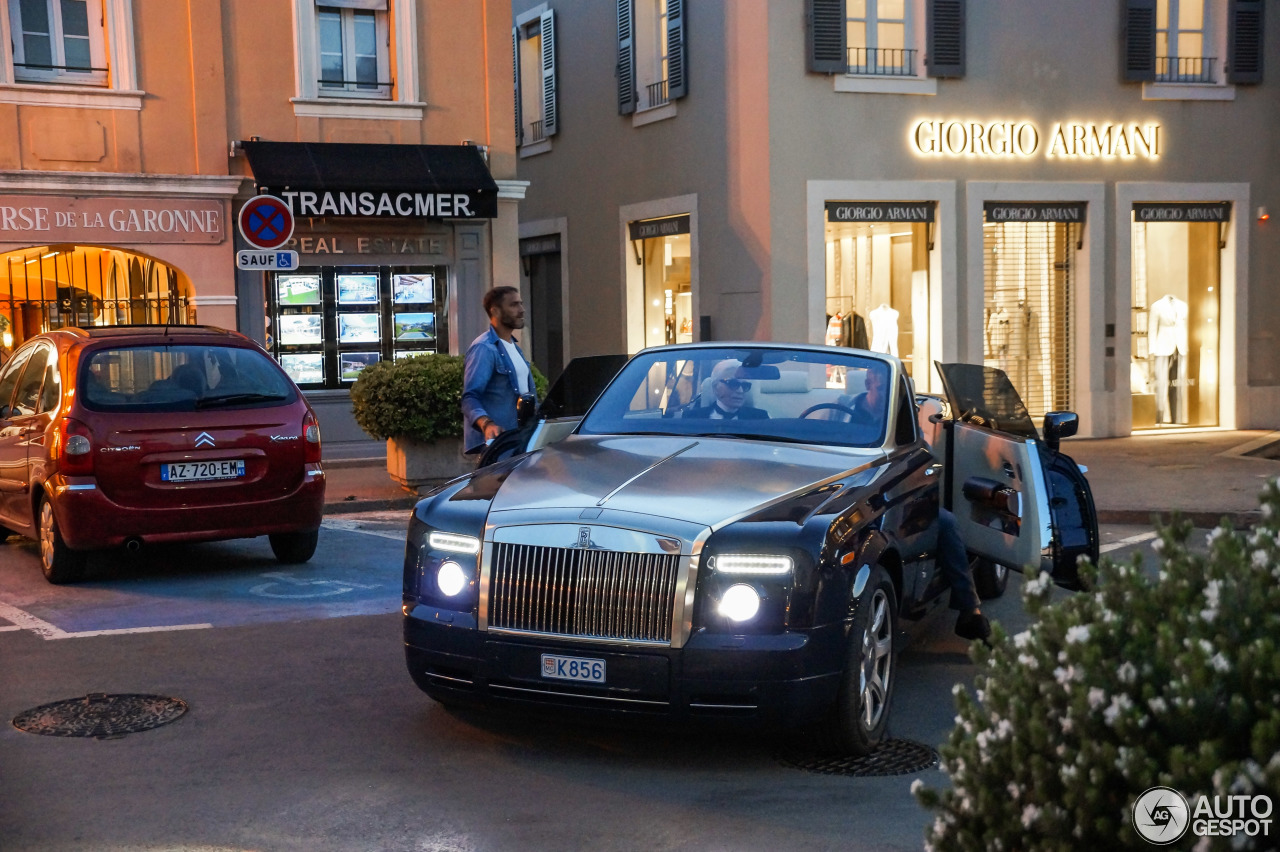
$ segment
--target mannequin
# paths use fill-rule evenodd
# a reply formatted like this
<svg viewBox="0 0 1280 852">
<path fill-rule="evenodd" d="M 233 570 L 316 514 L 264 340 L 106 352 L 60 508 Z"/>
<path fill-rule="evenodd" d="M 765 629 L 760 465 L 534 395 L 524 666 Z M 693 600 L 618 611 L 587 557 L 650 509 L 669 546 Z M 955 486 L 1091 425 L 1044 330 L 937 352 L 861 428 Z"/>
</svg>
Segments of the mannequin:
<svg viewBox="0 0 1280 852">
<path fill-rule="evenodd" d="M 1001 369 L 1007 369 L 1006 362 L 1009 352 L 1010 330 L 1010 316 L 1004 305 L 1000 304 L 990 313 L 986 327 L 987 337 L 987 357 L 999 360 Z"/>
<path fill-rule="evenodd" d="M 1187 408 L 1185 391 L 1186 357 L 1188 349 L 1188 304 L 1169 293 L 1152 303 L 1148 311 L 1148 348 L 1154 359 L 1154 375 L 1156 390 L 1157 423 L 1184 423 L 1187 419 Z"/>
<path fill-rule="evenodd" d="M 871 338 L 870 350 L 894 355 L 898 354 L 897 340 L 898 336 L 898 322 L 899 312 L 885 302 L 870 311 L 871 333 Z"/>
</svg>

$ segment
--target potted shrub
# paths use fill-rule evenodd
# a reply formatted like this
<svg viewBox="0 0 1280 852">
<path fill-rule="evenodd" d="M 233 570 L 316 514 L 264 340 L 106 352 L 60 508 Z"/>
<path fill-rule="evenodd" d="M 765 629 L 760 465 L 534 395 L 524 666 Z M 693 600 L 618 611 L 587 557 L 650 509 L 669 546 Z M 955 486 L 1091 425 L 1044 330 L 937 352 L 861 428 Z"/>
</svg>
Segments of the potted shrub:
<svg viewBox="0 0 1280 852">
<path fill-rule="evenodd" d="M 390 477 L 410 491 L 423 484 L 450 479 L 476 468 L 476 459 L 463 453 L 461 399 L 463 388 L 464 360 L 462 356 L 429 353 L 388 361 L 380 361 L 361 371 L 351 390 L 354 417 L 358 425 L 371 436 L 387 442 L 387 468 Z M 539 399 L 546 397 L 547 381 L 535 366 L 532 371 Z"/>
<path fill-rule="evenodd" d="M 373 438 L 387 441 L 387 472 L 398 483 L 410 490 L 429 482 L 449 479 L 473 469 L 475 460 L 463 455 L 461 402 L 464 362 L 463 357 L 444 354 L 421 354 L 393 361 L 382 360 L 361 371 L 351 390 L 354 417 L 358 425 Z"/>
<path fill-rule="evenodd" d="M 1276 825 L 1264 836 L 1256 820 L 1232 836 L 1221 836 L 1223 810 L 1269 797 L 1267 818 L 1280 789 L 1280 487 L 1273 478 L 1262 493 L 1261 520 L 1253 530 L 1235 531 L 1226 521 L 1208 535 L 1207 554 L 1188 548 L 1189 521 L 1159 530 L 1157 575 L 1141 569 L 1141 560 L 1081 567 L 1095 591 L 1052 601 L 1047 578 L 1027 579 L 1023 602 L 1037 622 L 1011 639 L 997 626 L 992 649 L 974 646 L 976 696 L 956 685 L 957 725 L 941 750 L 950 788 L 933 791 L 918 780 L 911 787 L 920 801 L 938 814 L 925 843 L 931 850 L 1102 849 L 1151 849 L 1153 843 L 1198 849 L 1275 849 Z"/>
</svg>

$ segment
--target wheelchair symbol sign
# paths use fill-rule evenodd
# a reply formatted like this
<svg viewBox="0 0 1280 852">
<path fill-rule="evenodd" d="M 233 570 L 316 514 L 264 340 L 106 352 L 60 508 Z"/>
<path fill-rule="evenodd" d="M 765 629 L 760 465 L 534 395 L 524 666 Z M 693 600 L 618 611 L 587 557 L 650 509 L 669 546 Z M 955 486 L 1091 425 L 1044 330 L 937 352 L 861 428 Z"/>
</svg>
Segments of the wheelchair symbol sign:
<svg viewBox="0 0 1280 852">
<path fill-rule="evenodd" d="M 290 599 L 297 600 L 329 597 L 351 593 L 358 589 L 373 589 L 379 587 L 375 584 L 363 584 L 337 580 L 297 578 L 291 572 L 267 572 L 261 576 L 271 581 L 252 586 L 249 592 L 257 596 L 278 599 Z"/>
</svg>

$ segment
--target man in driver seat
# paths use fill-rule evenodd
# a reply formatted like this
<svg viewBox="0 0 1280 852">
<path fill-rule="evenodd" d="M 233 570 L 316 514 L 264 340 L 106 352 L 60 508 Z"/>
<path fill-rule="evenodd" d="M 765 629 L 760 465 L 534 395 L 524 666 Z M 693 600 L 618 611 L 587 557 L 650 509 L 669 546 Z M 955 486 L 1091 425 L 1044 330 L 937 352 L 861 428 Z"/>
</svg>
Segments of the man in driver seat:
<svg viewBox="0 0 1280 852">
<path fill-rule="evenodd" d="M 711 388 L 714 398 L 710 405 L 706 399 L 700 399 L 699 404 L 685 411 L 683 418 L 755 420 L 753 419 L 769 419 L 769 414 L 763 409 L 753 407 L 746 404 L 746 395 L 753 383 L 743 378 L 742 363 L 735 359 L 727 359 L 720 362 L 713 368 Z"/>
</svg>

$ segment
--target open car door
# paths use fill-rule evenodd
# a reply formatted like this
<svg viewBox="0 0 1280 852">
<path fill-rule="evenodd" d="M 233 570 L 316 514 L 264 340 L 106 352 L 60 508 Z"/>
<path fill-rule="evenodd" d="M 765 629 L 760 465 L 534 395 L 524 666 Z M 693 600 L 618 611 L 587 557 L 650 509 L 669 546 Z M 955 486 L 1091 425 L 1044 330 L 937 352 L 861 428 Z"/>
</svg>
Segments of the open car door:
<svg viewBox="0 0 1280 852">
<path fill-rule="evenodd" d="M 1045 437 L 1042 441 L 1015 388 L 1002 369 L 969 364 L 937 364 L 954 418 L 946 423 L 947 467 L 943 498 L 956 516 L 959 531 L 969 551 L 1014 569 L 1050 572 L 1055 583 L 1073 589 L 1081 588 L 1077 564 L 1080 555 L 1098 559 L 1098 536 L 1096 512 L 1087 481 L 1077 464 L 1058 450 L 1059 439 L 1073 435 L 1079 420 L 1071 412 L 1051 412 L 1045 416 Z"/>
<path fill-rule="evenodd" d="M 481 454 L 478 466 L 482 467 L 510 457 L 537 449 L 560 440 L 569 435 L 609 383 L 629 360 L 629 355 L 615 355 L 580 356 L 571 360 L 548 390 L 546 399 L 535 409 L 536 400 L 531 394 L 521 398 L 517 405 L 518 428 L 501 434 Z"/>
</svg>

